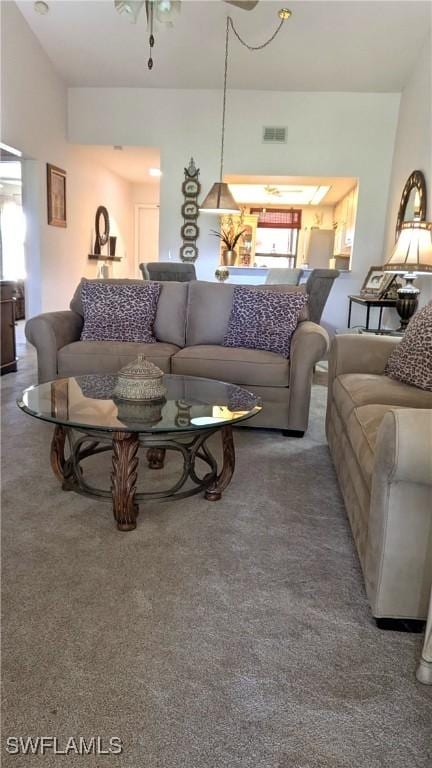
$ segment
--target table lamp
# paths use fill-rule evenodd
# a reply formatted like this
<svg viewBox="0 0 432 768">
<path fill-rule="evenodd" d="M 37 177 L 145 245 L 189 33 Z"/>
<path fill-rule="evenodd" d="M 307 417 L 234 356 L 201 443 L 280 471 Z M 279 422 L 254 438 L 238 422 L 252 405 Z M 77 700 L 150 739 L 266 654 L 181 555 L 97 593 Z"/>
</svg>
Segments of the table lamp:
<svg viewBox="0 0 432 768">
<path fill-rule="evenodd" d="M 402 274 L 407 284 L 397 290 L 398 297 L 396 305 L 401 324 L 399 330 L 404 331 L 417 308 L 420 290 L 412 284 L 417 276 L 427 274 L 432 275 L 432 241 L 431 236 L 432 224 L 424 221 L 416 220 L 403 223 L 397 240 L 390 258 L 384 266 L 384 271 Z"/>
</svg>

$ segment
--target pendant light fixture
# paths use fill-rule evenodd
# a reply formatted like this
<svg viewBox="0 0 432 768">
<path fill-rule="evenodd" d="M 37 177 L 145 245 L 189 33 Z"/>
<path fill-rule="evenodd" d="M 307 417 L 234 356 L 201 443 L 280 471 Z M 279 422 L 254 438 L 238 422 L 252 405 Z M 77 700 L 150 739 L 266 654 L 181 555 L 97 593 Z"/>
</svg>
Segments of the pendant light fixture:
<svg viewBox="0 0 432 768">
<path fill-rule="evenodd" d="M 292 14 L 288 9 L 283 8 L 278 11 L 280 21 L 277 28 L 270 38 L 262 44 L 257 46 L 252 46 L 246 43 L 240 36 L 234 26 L 232 18 L 228 16 L 226 22 L 225 51 L 224 83 L 223 92 L 221 142 L 220 165 L 219 181 L 214 183 L 209 192 L 201 204 L 200 209 L 203 213 L 212 213 L 221 215 L 240 212 L 240 208 L 236 202 L 231 192 L 227 183 L 223 182 L 224 149 L 226 105 L 228 65 L 229 47 L 229 32 L 231 27 L 236 37 L 242 45 L 251 51 L 261 50 L 269 45 L 276 37 L 285 22 Z"/>
</svg>

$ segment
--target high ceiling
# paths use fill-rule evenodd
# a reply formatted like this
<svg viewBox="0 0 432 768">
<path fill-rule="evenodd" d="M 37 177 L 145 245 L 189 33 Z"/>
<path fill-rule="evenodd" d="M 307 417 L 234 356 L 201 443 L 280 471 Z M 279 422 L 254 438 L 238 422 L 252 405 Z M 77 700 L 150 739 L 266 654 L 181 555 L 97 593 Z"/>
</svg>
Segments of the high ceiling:
<svg viewBox="0 0 432 768">
<path fill-rule="evenodd" d="M 159 186 L 161 178 L 150 175 L 150 169 L 160 169 L 160 149 L 149 147 L 137 147 L 127 146 L 115 148 L 111 146 L 101 145 L 75 145 L 75 151 L 80 153 L 82 157 L 91 162 L 95 162 L 126 180 L 133 183 L 144 183 Z"/>
<path fill-rule="evenodd" d="M 34 12 L 33 1 L 18 0 L 18 6 L 62 77 L 71 86 L 194 88 L 220 88 L 223 80 L 225 21 L 227 12 L 232 16 L 241 35 L 254 45 L 270 37 L 278 22 L 277 11 L 284 3 L 262 0 L 253 11 L 246 12 L 218 0 L 182 0 L 181 12 L 171 29 L 157 24 L 155 32 L 154 67 L 150 73 L 147 68 L 148 34 L 144 8 L 135 26 L 116 12 L 112 0 L 48 0 L 50 12 L 43 16 Z M 232 37 L 228 88 L 313 91 L 400 91 L 407 81 L 431 24 L 431 3 L 412 0 L 360 0 L 338 1 L 290 0 L 287 5 L 294 13 L 271 46 L 260 52 L 249 52 Z"/>
</svg>

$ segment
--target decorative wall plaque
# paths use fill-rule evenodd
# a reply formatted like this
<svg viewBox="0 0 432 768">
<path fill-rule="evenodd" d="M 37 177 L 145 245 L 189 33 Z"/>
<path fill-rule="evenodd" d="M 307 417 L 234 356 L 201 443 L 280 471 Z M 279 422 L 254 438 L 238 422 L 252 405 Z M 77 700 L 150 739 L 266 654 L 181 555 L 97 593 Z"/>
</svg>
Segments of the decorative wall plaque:
<svg viewBox="0 0 432 768">
<path fill-rule="evenodd" d="M 195 262 L 199 253 L 196 241 L 199 235 L 199 229 L 197 225 L 197 220 L 199 215 L 198 198 L 201 188 L 199 180 L 199 170 L 196 166 L 192 157 L 188 167 L 184 169 L 185 178 L 182 186 L 182 190 L 184 197 L 184 202 L 181 208 L 181 212 L 184 222 L 181 231 L 181 236 L 183 243 L 180 249 L 180 259 L 184 262 Z"/>
</svg>

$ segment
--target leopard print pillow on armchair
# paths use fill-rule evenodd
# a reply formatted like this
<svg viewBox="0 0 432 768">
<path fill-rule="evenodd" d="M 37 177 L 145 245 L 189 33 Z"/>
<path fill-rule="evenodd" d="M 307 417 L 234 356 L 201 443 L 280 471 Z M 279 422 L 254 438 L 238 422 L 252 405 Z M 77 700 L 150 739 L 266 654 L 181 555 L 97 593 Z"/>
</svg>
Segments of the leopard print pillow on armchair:
<svg viewBox="0 0 432 768">
<path fill-rule="evenodd" d="M 401 341 L 392 352 L 388 360 L 385 371 L 386 375 L 402 382 L 432 392 L 432 301 L 413 316 Z"/>
</svg>

